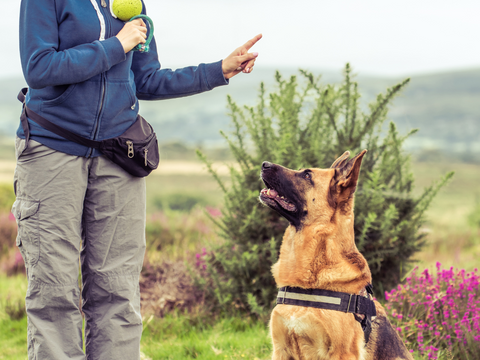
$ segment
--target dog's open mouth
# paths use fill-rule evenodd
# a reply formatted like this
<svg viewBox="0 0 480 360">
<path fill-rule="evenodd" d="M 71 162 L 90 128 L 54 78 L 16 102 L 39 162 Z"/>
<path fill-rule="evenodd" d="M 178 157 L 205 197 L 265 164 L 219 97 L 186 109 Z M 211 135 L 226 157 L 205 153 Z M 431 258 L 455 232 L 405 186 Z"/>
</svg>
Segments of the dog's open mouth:
<svg viewBox="0 0 480 360">
<path fill-rule="evenodd" d="M 296 206 L 283 196 L 279 196 L 281 195 L 276 191 L 272 189 L 266 189 L 266 188 L 261 191 L 260 196 L 261 200 L 268 205 L 273 206 L 275 206 L 277 203 L 284 209 L 291 212 L 296 211 Z"/>
</svg>

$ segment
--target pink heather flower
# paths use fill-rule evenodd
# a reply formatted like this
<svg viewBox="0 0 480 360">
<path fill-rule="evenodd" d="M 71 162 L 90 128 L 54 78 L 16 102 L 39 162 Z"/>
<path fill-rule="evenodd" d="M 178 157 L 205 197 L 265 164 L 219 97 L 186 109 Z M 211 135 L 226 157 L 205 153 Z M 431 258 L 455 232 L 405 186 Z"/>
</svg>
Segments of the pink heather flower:
<svg viewBox="0 0 480 360">
<path fill-rule="evenodd" d="M 418 274 L 416 267 L 404 284 L 398 286 L 389 292 L 385 292 L 387 303 L 385 307 L 390 312 L 397 331 L 404 341 L 414 346 L 421 356 L 427 355 L 429 359 L 437 359 L 439 349 L 452 351 L 453 358 L 464 359 L 464 354 L 456 353 L 455 344 L 460 344 L 467 349 L 469 358 L 478 358 L 480 346 L 480 277 L 476 270 L 468 273 L 464 270 L 454 271 L 453 266 L 449 269 L 441 269 L 441 264 L 436 262 L 436 274 L 430 274 L 427 269 Z M 477 344 L 472 346 L 472 338 Z"/>
<path fill-rule="evenodd" d="M 222 216 L 222 215 L 221 211 L 217 208 L 212 207 L 208 206 L 206 206 L 206 209 L 209 214 L 213 217 L 218 217 Z"/>
</svg>

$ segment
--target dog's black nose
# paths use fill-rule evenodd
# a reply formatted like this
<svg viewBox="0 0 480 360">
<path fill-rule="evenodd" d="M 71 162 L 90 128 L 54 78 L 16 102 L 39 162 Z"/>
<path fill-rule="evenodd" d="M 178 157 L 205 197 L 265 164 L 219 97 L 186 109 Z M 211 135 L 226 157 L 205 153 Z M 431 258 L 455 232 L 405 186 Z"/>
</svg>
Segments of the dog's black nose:
<svg viewBox="0 0 480 360">
<path fill-rule="evenodd" d="M 263 161 L 262 168 L 262 169 L 266 169 L 271 168 L 273 164 L 269 162 L 265 161 L 264 163 Z"/>
</svg>

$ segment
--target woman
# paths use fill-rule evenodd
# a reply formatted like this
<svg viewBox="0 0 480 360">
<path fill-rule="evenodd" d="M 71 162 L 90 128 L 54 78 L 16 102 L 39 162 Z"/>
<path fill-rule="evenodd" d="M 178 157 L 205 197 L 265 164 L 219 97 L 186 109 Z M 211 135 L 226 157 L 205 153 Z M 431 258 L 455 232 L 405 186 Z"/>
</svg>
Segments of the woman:
<svg viewBox="0 0 480 360">
<path fill-rule="evenodd" d="M 25 261 L 29 283 L 26 298 L 26 308 L 28 320 L 28 359 L 127 359 L 140 359 L 139 347 L 142 328 L 140 309 L 139 278 L 145 250 L 145 180 L 134 177 L 104 157 L 99 150 L 74 143 L 48 131 L 29 119 L 30 140 L 26 143 L 23 127 L 18 128 L 16 146 L 17 165 L 14 181 L 16 200 L 12 210 L 17 219 L 19 230 L 17 242 Z M 85 138 L 99 140 L 118 136 L 133 124 L 138 114 L 138 99 L 149 100 L 165 99 L 195 94 L 228 84 L 228 79 L 241 72 L 251 73 L 257 54 L 247 52 L 262 36 L 257 35 L 222 61 L 175 70 L 160 69 L 155 41 L 150 44 L 150 52 L 144 53 L 130 51 L 139 43 L 145 43 L 147 28 L 140 19 L 125 23 L 116 18 L 111 10 L 111 0 L 22 0 L 20 18 L 20 42 L 21 60 L 25 78 L 30 88 L 25 101 L 29 109 L 52 122 Z M 78 265 L 79 252 L 81 257 L 83 310 L 85 317 L 86 355 L 82 345 L 82 316 L 79 308 Z"/>
</svg>

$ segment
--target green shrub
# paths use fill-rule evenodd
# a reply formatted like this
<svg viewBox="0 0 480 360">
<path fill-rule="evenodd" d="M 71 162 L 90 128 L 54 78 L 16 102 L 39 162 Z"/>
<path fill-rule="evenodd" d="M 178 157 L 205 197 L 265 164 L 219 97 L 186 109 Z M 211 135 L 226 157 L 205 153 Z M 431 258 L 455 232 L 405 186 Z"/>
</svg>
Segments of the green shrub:
<svg viewBox="0 0 480 360">
<path fill-rule="evenodd" d="M 23 318 L 26 314 L 25 309 L 25 304 L 24 306 L 25 301 L 22 299 L 11 299 L 11 297 L 7 296 L 4 306 L 5 313 L 8 315 L 11 320 L 19 320 Z"/>
<path fill-rule="evenodd" d="M 365 256 L 371 268 L 376 295 L 383 298 L 383 289 L 388 289 L 398 283 L 402 272 L 408 268 L 411 256 L 423 246 L 423 236 L 418 231 L 424 220 L 424 213 L 439 188 L 451 177 L 452 172 L 435 185 L 429 186 L 418 199 L 412 196 L 413 176 L 410 170 L 410 157 L 402 151 L 402 144 L 415 130 L 403 136 L 399 135 L 394 124 L 384 127 L 391 101 L 409 81 L 408 79 L 382 93 L 366 108 L 361 103 L 357 83 L 352 80 L 351 69 L 347 63 L 341 85 L 320 85 L 319 78 L 301 70 L 304 82 L 299 84 L 296 75 L 284 80 L 277 71 L 276 77 L 277 89 L 267 96 L 265 88 L 261 83 L 258 104 L 254 107 L 239 108 L 229 96 L 228 104 L 234 127 L 232 136 L 224 135 L 237 162 L 230 167 L 232 184 L 228 190 L 202 153 L 198 153 L 225 193 L 223 216 L 215 221 L 225 242 L 215 250 L 208 267 L 211 280 L 199 279 L 200 284 L 225 312 L 233 308 L 245 309 L 261 316 L 269 312 L 277 291 L 270 269 L 277 259 L 282 236 L 287 224 L 277 213 L 260 205 L 257 198 L 263 185 L 259 177 L 262 161 L 269 161 L 294 169 L 312 167 L 328 168 L 337 157 L 347 150 L 355 154 L 365 148 L 369 151 L 364 158 L 355 203 L 355 235 L 358 248 Z"/>
</svg>

